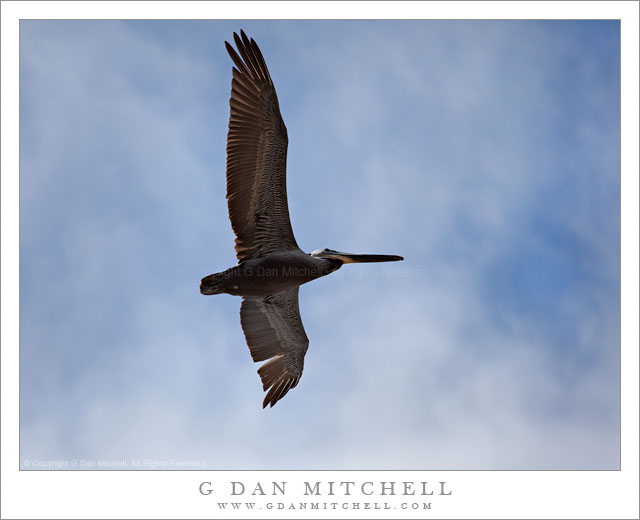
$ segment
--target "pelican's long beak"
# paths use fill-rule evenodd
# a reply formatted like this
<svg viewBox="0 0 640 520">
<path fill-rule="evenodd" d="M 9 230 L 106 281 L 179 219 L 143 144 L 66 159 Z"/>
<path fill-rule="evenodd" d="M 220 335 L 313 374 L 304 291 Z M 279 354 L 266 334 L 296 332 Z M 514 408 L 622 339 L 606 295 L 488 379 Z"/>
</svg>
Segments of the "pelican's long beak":
<svg viewBox="0 0 640 520">
<path fill-rule="evenodd" d="M 340 252 L 328 249 L 313 251 L 310 255 L 322 258 L 330 258 L 342 261 L 344 263 L 382 262 L 395 261 L 400 261 L 405 259 L 403 257 L 395 255 L 367 254 L 356 254 Z"/>
</svg>

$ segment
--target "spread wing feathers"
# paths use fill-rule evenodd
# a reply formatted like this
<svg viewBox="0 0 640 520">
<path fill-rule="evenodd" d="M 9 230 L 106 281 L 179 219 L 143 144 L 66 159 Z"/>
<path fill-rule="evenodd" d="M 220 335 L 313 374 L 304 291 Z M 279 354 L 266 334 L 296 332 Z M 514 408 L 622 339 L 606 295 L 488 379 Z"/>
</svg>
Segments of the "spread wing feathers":
<svg viewBox="0 0 640 520">
<path fill-rule="evenodd" d="M 258 371 L 262 381 L 264 390 L 268 392 L 263 402 L 263 408 L 269 405 L 274 406 L 288 391 L 296 386 L 302 374 L 305 354 L 308 348 L 309 341 L 304 330 L 300 315 L 298 301 L 298 287 L 263 297 L 244 297 L 241 308 L 241 324 L 254 362 L 269 360 Z"/>
<path fill-rule="evenodd" d="M 286 157 L 288 140 L 286 128 L 280 113 L 276 92 L 261 52 L 254 40 L 248 38 L 242 30 L 240 38 L 235 32 L 234 39 L 240 56 L 229 43 L 225 42 L 227 50 L 234 62 L 230 107 L 230 116 L 227 143 L 227 159 L 226 172 L 228 209 L 233 230 L 236 235 L 236 253 L 239 261 L 262 256 L 272 252 L 298 249 L 290 223 L 286 191 Z"/>
</svg>

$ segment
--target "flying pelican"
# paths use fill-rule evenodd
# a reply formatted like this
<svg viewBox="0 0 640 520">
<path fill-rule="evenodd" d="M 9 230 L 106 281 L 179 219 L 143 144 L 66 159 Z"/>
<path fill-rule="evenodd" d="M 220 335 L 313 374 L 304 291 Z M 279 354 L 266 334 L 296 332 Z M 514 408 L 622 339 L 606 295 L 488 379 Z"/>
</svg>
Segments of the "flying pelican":
<svg viewBox="0 0 640 520">
<path fill-rule="evenodd" d="M 297 245 L 290 222 L 286 191 L 286 159 L 288 140 L 286 128 L 280 113 L 276 92 L 263 56 L 256 42 L 241 31 L 241 38 L 234 32 L 234 38 L 239 54 L 225 41 L 226 48 L 234 63 L 230 103 L 230 116 L 227 140 L 226 180 L 229 217 L 236 237 L 234 245 L 239 264 L 223 272 L 209 275 L 201 280 L 200 290 L 203 295 L 229 294 L 243 297 L 240 314 L 242 328 L 254 362 L 269 360 L 258 369 L 266 395 L 262 406 L 273 405 L 297 385 L 302 374 L 305 355 L 309 342 L 302 323 L 298 303 L 298 286 L 337 270 L 345 263 L 400 261 L 402 257 L 394 255 L 352 254 L 322 248 L 306 255 Z"/>
</svg>

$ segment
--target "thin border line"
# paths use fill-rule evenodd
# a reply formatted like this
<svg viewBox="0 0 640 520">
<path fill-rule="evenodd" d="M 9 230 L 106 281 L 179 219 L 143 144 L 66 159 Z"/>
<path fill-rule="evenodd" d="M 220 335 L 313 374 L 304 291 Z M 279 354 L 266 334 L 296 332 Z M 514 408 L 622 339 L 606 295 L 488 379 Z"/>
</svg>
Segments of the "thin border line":
<svg viewBox="0 0 640 520">
<path fill-rule="evenodd" d="M 495 18 L 477 19 L 424 18 L 382 19 L 350 19 L 328 18 L 314 19 L 292 18 L 265 19 L 261 18 L 225 19 L 203 18 L 109 18 L 101 19 L 79 18 L 20 18 L 18 35 L 19 43 L 19 65 L 22 61 L 21 37 L 22 21 L 49 21 L 58 22 L 62 21 L 73 22 L 91 21 L 98 22 L 105 21 L 184 22 L 194 21 L 215 22 L 259 22 L 303 21 L 384 22 L 406 22 L 445 21 L 463 22 L 514 21 L 529 22 L 618 21 L 619 104 L 618 108 L 619 130 L 619 178 L 620 187 L 619 194 L 619 244 L 618 248 L 619 262 L 619 307 L 620 311 L 619 324 L 619 363 L 618 368 L 619 386 L 618 391 L 619 405 L 618 409 L 619 451 L 619 469 L 216 469 L 120 469 L 116 468 L 76 469 L 24 469 L 20 467 L 22 459 L 21 453 L 22 447 L 21 427 L 22 405 L 20 397 L 21 359 L 20 340 L 18 355 L 19 366 L 18 375 L 18 397 L 19 401 L 18 428 L 19 451 L 18 472 L 59 472 L 82 473 L 107 472 L 164 472 L 168 473 L 183 472 L 194 473 L 217 472 L 296 472 L 300 471 L 315 472 L 544 472 L 573 472 L 577 471 L 600 472 L 621 472 L 623 468 L 622 447 L 622 291 L 622 62 L 622 35 L 623 27 L 621 18 L 555 18 L 551 19 L 541 18 L 523 19 L 511 18 L 499 19 Z M 20 208 L 20 185 L 21 159 L 20 132 L 18 132 L 19 201 L 19 223 L 22 212 Z M 20 108 L 20 91 L 21 75 L 18 77 L 18 104 Z M 19 319 L 18 336 L 20 338 L 21 317 L 18 304 Z M 155 2 L 175 2 L 175 0 L 147 0 Z M 104 0 L 81 0 L 87 2 Z M 586 0 L 594 2 L 601 2 L 601 0 Z M 18 241 L 20 253 L 20 232 Z M 20 109 L 18 120 L 20 129 Z M 130 0 L 111 0 L 125 2 Z M 335 2 L 343 0 L 324 0 Z M 537 0 L 548 2 L 556 0 Z M 633 2 L 637 0 L 623 0 Z M 18 301 L 20 300 L 19 288 Z"/>
</svg>

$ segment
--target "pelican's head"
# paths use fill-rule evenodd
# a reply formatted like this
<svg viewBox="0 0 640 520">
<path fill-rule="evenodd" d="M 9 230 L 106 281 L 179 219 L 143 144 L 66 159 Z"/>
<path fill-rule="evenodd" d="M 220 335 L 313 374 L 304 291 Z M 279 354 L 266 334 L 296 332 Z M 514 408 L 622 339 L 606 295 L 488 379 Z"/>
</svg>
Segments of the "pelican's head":
<svg viewBox="0 0 640 520">
<path fill-rule="evenodd" d="M 395 261 L 403 260 L 403 257 L 395 255 L 365 254 L 359 254 L 345 253 L 326 248 L 313 251 L 310 255 L 317 258 L 324 258 L 338 260 L 344 263 L 380 262 Z"/>
</svg>

